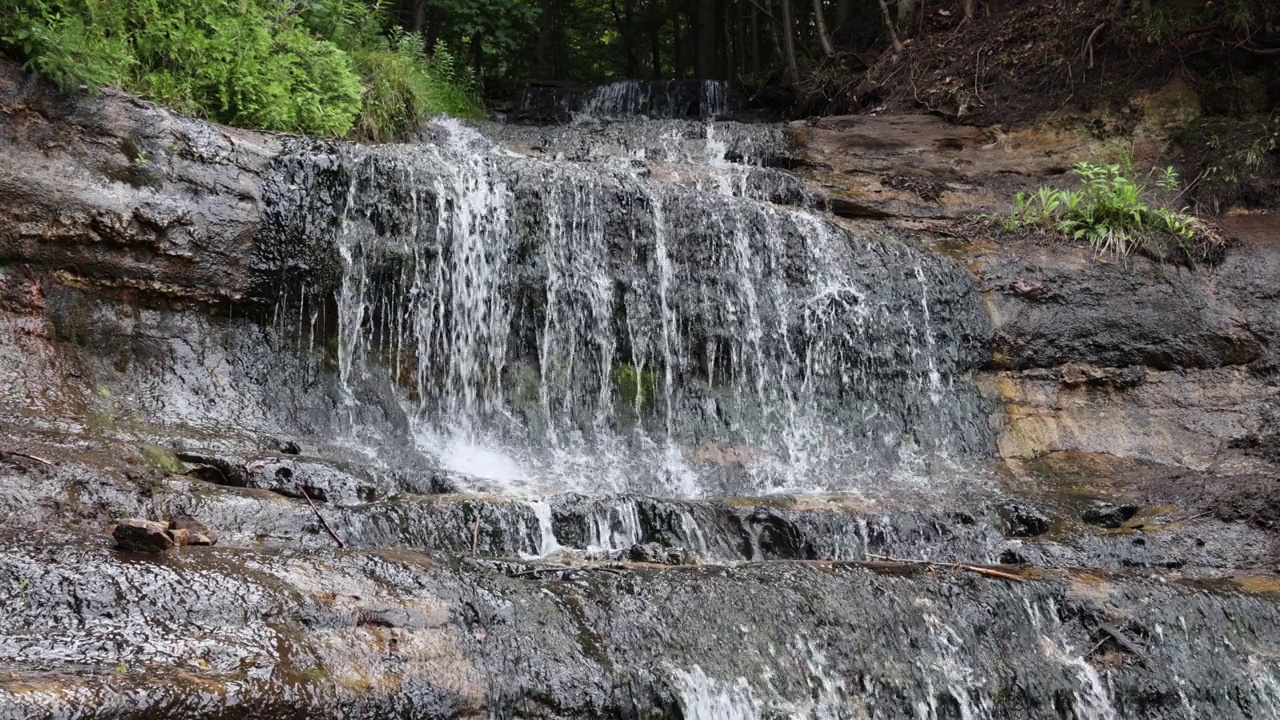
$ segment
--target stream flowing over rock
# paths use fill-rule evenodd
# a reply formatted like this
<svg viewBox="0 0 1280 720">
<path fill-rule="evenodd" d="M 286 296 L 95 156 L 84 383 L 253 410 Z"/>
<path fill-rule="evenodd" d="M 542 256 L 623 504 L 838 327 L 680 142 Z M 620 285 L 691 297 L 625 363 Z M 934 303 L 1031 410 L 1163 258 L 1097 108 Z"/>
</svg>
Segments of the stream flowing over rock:
<svg viewBox="0 0 1280 720">
<path fill-rule="evenodd" d="M 929 120 L 843 120 L 805 126 L 739 122 L 734 94 L 718 83 L 622 83 L 595 89 L 531 88 L 507 123 L 431 122 L 415 143 L 375 146 L 241 132 L 182 118 L 120 94 L 67 99 L 3 64 L 0 86 L 0 718 L 696 718 L 945 719 L 1280 718 L 1280 585 L 1275 537 L 1278 247 L 1246 241 L 1215 269 L 1104 265 L 1073 248 L 992 247 L 922 223 L 947 216 L 946 192 L 1008 169 L 979 145 L 977 129 L 942 130 Z M 871 196 L 889 163 L 940 194 Z"/>
</svg>

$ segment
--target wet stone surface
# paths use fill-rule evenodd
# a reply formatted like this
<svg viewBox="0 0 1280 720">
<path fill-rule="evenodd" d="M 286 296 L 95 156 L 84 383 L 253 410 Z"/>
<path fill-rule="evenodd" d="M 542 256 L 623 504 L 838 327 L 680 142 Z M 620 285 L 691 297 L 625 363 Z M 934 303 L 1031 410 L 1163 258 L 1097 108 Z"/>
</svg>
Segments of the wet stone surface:
<svg viewBox="0 0 1280 720">
<path fill-rule="evenodd" d="M 829 215 L 951 217 L 967 180 L 931 181 L 940 159 L 916 151 L 921 141 L 948 140 L 1003 173 L 1014 159 L 984 151 L 978 131 L 894 118 L 784 127 L 721 122 L 734 100 L 713 83 L 625 83 L 589 92 L 545 88 L 526 96 L 525 114 L 572 123 L 529 127 L 434 123 L 417 145 L 375 147 L 224 131 L 109 93 L 77 105 L 0 66 L 1 187 L 0 298 L 0 718 L 504 718 L 1070 720 L 1280 717 L 1280 572 L 1274 527 L 1274 436 L 1264 418 L 1275 384 L 1274 254 L 1230 256 L 1211 276 L 1180 267 L 1092 265 L 1077 252 L 926 246 L 918 229 L 837 222 Z M 876 198 L 822 200 L 818 140 L 873 174 Z M 1126 471 L 1073 455 L 1051 468 L 1044 452 L 1099 448 L 1142 465 L 1135 487 L 1121 487 Z M 125 139 L 153 160 L 140 170 L 118 151 Z M 808 183 L 783 170 L 806 158 Z"/>
<path fill-rule="evenodd" d="M 918 703 L 982 708 L 998 717 L 1027 717 L 1105 707 L 1117 717 L 1174 717 L 1186 703 L 1223 718 L 1256 717 L 1269 711 L 1279 605 L 1240 589 L 1197 590 L 1142 577 L 1061 574 L 1018 583 L 954 574 L 788 563 L 662 570 L 594 570 L 544 576 L 469 560 L 443 564 L 415 554 L 190 549 L 181 555 L 138 556 L 53 538 L 37 545 L 7 536 L 0 554 L 0 586 L 16 589 L 0 619 L 0 663 L 24 673 L 17 682 L 0 676 L 0 717 L 67 713 L 179 713 L 186 717 L 216 717 L 224 710 L 195 689 L 211 690 L 262 717 L 394 717 L 413 708 L 414 716 L 451 717 L 491 713 L 570 717 L 654 713 L 659 717 L 687 717 L 701 701 L 728 703 L 753 715 L 786 714 L 815 701 L 834 717 L 857 717 L 858 708 L 875 708 L 882 717 L 912 717 Z M 41 677 L 38 667 L 60 668 Z"/>
</svg>

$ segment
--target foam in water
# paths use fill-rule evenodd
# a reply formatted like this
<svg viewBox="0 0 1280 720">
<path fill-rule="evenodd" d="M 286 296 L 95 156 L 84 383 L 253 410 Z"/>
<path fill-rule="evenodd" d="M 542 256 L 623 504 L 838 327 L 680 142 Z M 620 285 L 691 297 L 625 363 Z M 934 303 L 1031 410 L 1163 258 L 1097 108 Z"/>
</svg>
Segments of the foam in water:
<svg viewBox="0 0 1280 720">
<path fill-rule="evenodd" d="M 1063 636 L 1058 610 L 1051 600 L 1043 606 L 1027 602 L 1026 608 L 1030 622 L 1039 633 L 1039 643 L 1042 654 L 1059 664 L 1077 679 L 1078 687 L 1074 692 L 1074 709 L 1080 720 L 1116 720 L 1119 716 L 1111 701 L 1111 694 L 1098 672 Z"/>
<path fill-rule="evenodd" d="M 761 715 L 752 689 L 745 678 L 739 678 L 735 683 L 721 683 L 706 675 L 702 668 L 695 665 L 688 670 L 674 670 L 672 674 L 678 693 L 682 717 L 688 720 L 757 720 Z"/>
</svg>

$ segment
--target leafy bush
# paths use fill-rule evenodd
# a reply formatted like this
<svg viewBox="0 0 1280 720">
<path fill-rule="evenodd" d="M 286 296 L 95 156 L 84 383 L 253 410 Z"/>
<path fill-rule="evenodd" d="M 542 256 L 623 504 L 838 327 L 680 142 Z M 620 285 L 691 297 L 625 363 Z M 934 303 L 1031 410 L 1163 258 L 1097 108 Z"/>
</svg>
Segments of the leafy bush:
<svg viewBox="0 0 1280 720">
<path fill-rule="evenodd" d="M 431 56 L 426 53 L 421 36 L 398 32 L 380 45 L 355 51 L 355 59 L 361 75 L 369 79 L 364 92 L 364 109 L 357 128 L 360 137 L 373 141 L 384 141 L 406 135 L 415 129 L 429 116 L 443 114 L 464 117 L 477 117 L 483 113 L 483 107 L 468 77 L 457 70 L 452 57 L 444 46 L 439 46 Z"/>
<path fill-rule="evenodd" d="M 1006 230 L 1012 231 L 1027 227 L 1048 227 L 1077 240 L 1086 240 L 1099 254 L 1110 253 L 1118 257 L 1126 256 L 1156 237 L 1163 236 L 1172 240 L 1189 260 L 1208 258 L 1222 241 L 1185 210 L 1177 211 L 1152 203 L 1150 187 L 1127 176 L 1118 165 L 1103 166 L 1080 162 L 1072 169 L 1082 185 L 1079 189 L 1060 190 L 1044 186 L 1032 194 L 1018 193 L 1012 213 L 1000 218 Z M 1170 167 L 1161 171 L 1156 184 L 1162 191 L 1176 191 L 1180 184 L 1176 171 Z"/>
<path fill-rule="evenodd" d="M 477 115 L 481 107 L 467 75 L 455 70 L 446 52 L 427 58 L 419 38 L 396 34 L 389 40 L 382 31 L 386 19 L 379 3 L 368 4 L 359 0 L 298 0 L 294 3 L 255 0 L 10 0 L 0 10 L 0 50 L 20 57 L 28 67 L 68 90 L 114 86 L 145 96 L 180 111 L 244 127 L 343 136 L 355 126 L 369 139 L 389 140 L 411 131 L 425 116 L 438 112 Z"/>
</svg>

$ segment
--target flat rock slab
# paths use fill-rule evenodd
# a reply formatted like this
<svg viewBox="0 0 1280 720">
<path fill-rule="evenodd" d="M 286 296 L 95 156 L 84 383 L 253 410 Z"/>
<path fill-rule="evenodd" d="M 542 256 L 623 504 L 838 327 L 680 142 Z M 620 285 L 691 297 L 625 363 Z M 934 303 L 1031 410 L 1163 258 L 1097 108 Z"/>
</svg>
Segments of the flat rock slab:
<svg viewBox="0 0 1280 720">
<path fill-rule="evenodd" d="M 197 554 L 130 557 L 108 549 L 48 539 L 40 544 L 11 538 L 0 540 L 0 587 L 13 589 L 0 604 L 0 718 L 64 715 L 93 718 L 147 713 L 188 718 L 223 717 L 229 711 L 260 718 L 311 717 L 483 717 L 491 714 L 570 718 L 626 716 L 676 717 L 710 696 L 753 716 L 768 716 L 816 699 L 835 716 L 852 715 L 871 698 L 883 717 L 907 717 L 929 701 L 981 703 L 1008 717 L 1027 717 L 1055 703 L 1098 703 L 1121 717 L 1168 717 L 1189 705 L 1208 718 L 1246 718 L 1268 711 L 1267 688 L 1280 677 L 1280 606 L 1265 578 L 1192 586 L 1144 576 L 1054 573 L 1023 583 L 958 572 L 885 573 L 851 566 L 780 562 L 724 567 L 582 571 L 546 577 L 519 573 L 526 563 L 446 561 L 405 552 L 273 552 L 212 549 Z"/>
</svg>

